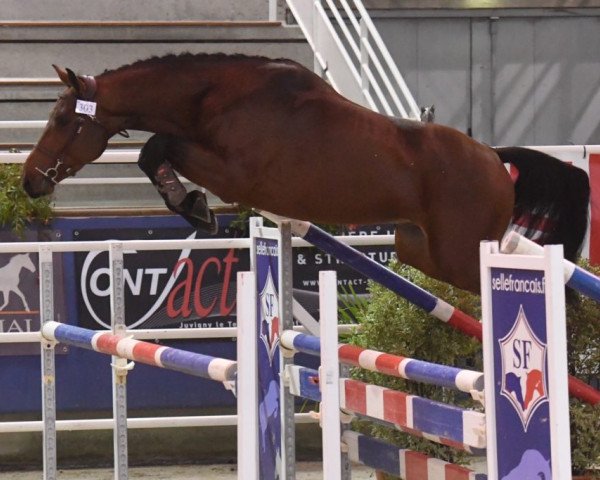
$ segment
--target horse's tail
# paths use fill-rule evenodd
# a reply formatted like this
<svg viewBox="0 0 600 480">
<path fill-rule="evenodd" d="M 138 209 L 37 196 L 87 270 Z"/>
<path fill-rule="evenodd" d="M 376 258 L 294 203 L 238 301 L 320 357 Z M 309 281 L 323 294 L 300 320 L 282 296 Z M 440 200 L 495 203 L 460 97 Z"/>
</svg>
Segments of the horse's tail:
<svg viewBox="0 0 600 480">
<path fill-rule="evenodd" d="M 565 257 L 574 262 L 580 253 L 587 229 L 590 192 L 589 179 L 585 171 L 539 151 L 518 147 L 496 148 L 496 151 L 502 162 L 514 165 L 518 171 L 518 177 L 515 183 L 515 204 L 512 223 L 517 226 L 519 232 L 541 244 L 563 244 Z"/>
</svg>

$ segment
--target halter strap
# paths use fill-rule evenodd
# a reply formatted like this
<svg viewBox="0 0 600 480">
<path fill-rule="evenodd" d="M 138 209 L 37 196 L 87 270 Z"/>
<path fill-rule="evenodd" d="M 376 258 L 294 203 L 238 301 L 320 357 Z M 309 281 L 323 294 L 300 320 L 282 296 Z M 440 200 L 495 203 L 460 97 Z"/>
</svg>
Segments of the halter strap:
<svg viewBox="0 0 600 480">
<path fill-rule="evenodd" d="M 86 86 L 85 93 L 86 94 L 81 96 L 83 101 L 84 100 L 90 101 L 94 99 L 97 89 L 97 84 L 94 76 L 81 76 Z"/>
<path fill-rule="evenodd" d="M 82 130 L 85 119 L 84 117 L 78 116 L 77 120 L 76 127 L 72 132 L 62 149 L 58 152 L 54 153 L 44 147 L 42 147 L 38 144 L 34 145 L 33 149 L 38 151 L 49 158 L 56 160 L 55 166 L 50 167 L 44 171 L 37 167 L 35 169 L 54 184 L 58 183 L 56 179 L 59 173 L 59 168 L 64 165 L 64 153 L 72 144 Z M 65 170 L 66 176 L 71 176 L 71 167 L 67 167 Z M 99 125 L 104 128 L 100 123 Z"/>
<path fill-rule="evenodd" d="M 71 133 L 65 144 L 59 151 L 55 153 L 38 144 L 34 145 L 33 150 L 36 150 L 47 157 L 55 160 L 55 164 L 44 171 L 36 167 L 37 171 L 54 184 L 58 184 L 57 178 L 59 174 L 59 169 L 64 165 L 65 153 L 70 147 L 82 130 L 84 123 L 88 119 L 100 126 L 108 135 L 108 130 L 94 115 L 78 114 L 75 128 Z M 91 76 L 82 76 L 78 78 L 81 78 L 85 85 L 84 93 L 83 91 L 76 97 L 82 100 L 93 101 L 97 92 L 97 83 L 95 77 Z M 66 167 L 65 172 L 66 176 L 73 176 L 72 167 Z M 116 133 L 129 139 L 128 132 L 124 129 Z"/>
</svg>

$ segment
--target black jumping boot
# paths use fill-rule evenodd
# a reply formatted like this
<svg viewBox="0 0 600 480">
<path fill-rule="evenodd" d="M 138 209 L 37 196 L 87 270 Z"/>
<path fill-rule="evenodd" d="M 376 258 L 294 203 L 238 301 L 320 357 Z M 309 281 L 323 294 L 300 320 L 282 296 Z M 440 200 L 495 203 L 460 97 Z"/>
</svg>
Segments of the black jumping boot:
<svg viewBox="0 0 600 480">
<path fill-rule="evenodd" d="M 208 206 L 206 196 L 203 192 L 196 190 L 188 192 L 178 178 L 170 163 L 166 160 L 170 138 L 162 135 L 153 135 L 141 150 L 138 165 L 143 172 L 148 176 L 164 200 L 167 207 L 172 211 L 179 214 L 196 229 L 206 231 L 212 234 L 216 234 L 218 230 L 218 224 L 215 216 Z"/>
</svg>

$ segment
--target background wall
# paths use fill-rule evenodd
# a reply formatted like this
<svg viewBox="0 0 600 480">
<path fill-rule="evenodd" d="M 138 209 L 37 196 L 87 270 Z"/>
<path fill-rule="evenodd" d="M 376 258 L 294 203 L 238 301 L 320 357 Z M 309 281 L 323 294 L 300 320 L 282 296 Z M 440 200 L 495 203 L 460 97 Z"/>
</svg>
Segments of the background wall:
<svg viewBox="0 0 600 480">
<path fill-rule="evenodd" d="M 370 11 L 380 32 L 384 38 L 418 103 L 422 106 L 436 104 L 436 121 L 471 133 L 477 139 L 495 145 L 600 144 L 600 13 L 595 9 L 575 10 L 547 10 L 541 9 L 472 11 L 379 9 Z"/>
</svg>

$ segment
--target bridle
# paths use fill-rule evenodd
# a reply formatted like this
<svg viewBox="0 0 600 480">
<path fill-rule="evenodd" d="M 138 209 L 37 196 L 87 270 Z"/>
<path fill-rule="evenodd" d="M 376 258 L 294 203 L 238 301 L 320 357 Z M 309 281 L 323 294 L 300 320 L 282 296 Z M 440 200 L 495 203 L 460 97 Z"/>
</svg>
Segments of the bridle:
<svg viewBox="0 0 600 480">
<path fill-rule="evenodd" d="M 45 178 L 54 184 L 58 183 L 57 178 L 59 174 L 59 168 L 64 167 L 65 178 L 75 175 L 72 167 L 65 167 L 65 159 L 66 153 L 82 131 L 85 122 L 89 120 L 98 125 L 103 129 L 107 137 L 110 137 L 108 128 L 99 121 L 96 116 L 82 113 L 77 113 L 75 127 L 64 146 L 57 152 L 53 152 L 38 144 L 34 145 L 32 151 L 36 150 L 47 157 L 56 160 L 55 164 L 44 171 L 36 166 L 35 169 Z M 86 85 L 86 94 L 76 98 L 87 101 L 93 101 L 96 93 L 96 82 L 94 77 L 88 76 L 82 77 Z M 116 133 L 129 139 L 129 134 L 126 130 L 122 130 Z M 59 98 L 63 98 L 62 94 Z"/>
</svg>

